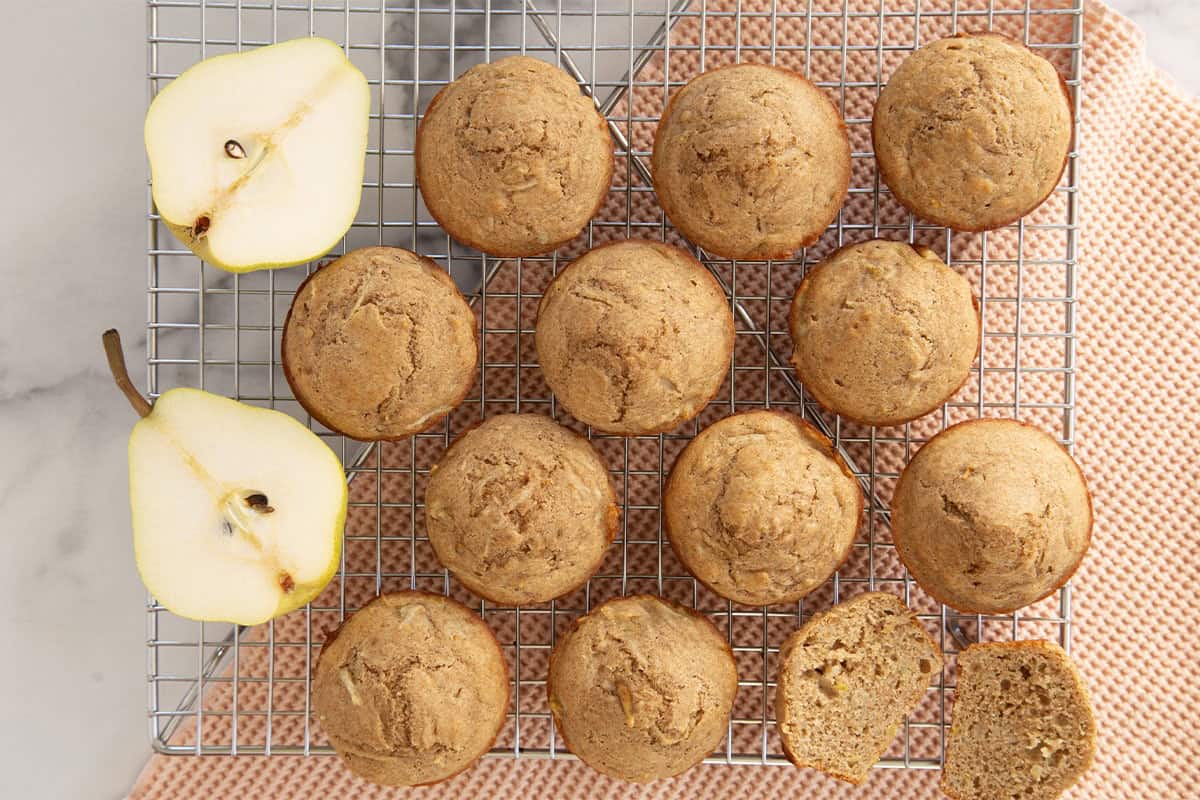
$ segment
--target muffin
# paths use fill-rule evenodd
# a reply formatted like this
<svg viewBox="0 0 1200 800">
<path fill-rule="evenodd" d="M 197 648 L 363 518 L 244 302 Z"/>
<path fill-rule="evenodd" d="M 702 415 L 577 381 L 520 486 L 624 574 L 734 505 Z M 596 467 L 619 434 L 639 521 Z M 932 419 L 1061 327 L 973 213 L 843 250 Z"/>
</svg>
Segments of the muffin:
<svg viewBox="0 0 1200 800">
<path fill-rule="evenodd" d="M 346 766 L 359 777 L 383 785 L 406 786 L 434 783 L 460 773 L 490 749 L 506 719 L 510 687 L 505 662 L 495 636 L 479 617 L 452 599 L 422 592 L 406 591 L 379 596 L 345 621 L 324 643 L 314 672 L 311 698 L 318 721 Z"/>
<path fill-rule="evenodd" d="M 572 263 L 551 282 L 539 305 L 535 336 L 536 349 L 545 380 L 559 401 L 575 418 L 602 431 L 627 435 L 663 432 L 698 414 L 720 388 L 729 369 L 734 343 L 734 321 L 724 292 L 708 271 L 685 251 L 657 242 L 629 239 L 596 247 Z"/>
<path fill-rule="evenodd" d="M 283 370 L 297 400 L 316 419 L 329 429 L 359 440 L 396 440 L 430 428 L 461 403 L 475 382 L 477 357 L 476 321 L 473 312 L 448 274 L 432 261 L 401 248 L 371 247 L 352 251 L 311 274 L 297 291 L 285 322 L 281 346 Z"/>
<path fill-rule="evenodd" d="M 581 94 L 578 84 L 562 70 L 527 56 L 514 56 L 472 68 L 441 90 L 430 103 L 416 133 L 415 161 L 418 184 L 428 211 L 454 239 L 493 255 L 512 257 L 544 254 L 576 237 L 597 212 L 609 188 L 613 170 L 613 147 L 606 122 L 591 99 Z"/>
<path fill-rule="evenodd" d="M 780 411 L 751 411 L 727 417 L 706 428 L 682 451 L 672 468 L 663 497 L 664 522 L 671 545 L 686 568 L 713 591 L 735 602 L 758 606 L 794 602 L 822 584 L 848 556 L 856 535 L 863 505 L 862 493 L 856 479 L 825 437 L 799 417 Z"/>
<path fill-rule="evenodd" d="M 1032 800 L 1054 800 L 1075 783 L 1093 762 L 1097 733 L 1092 707 L 1083 681 L 1066 653 L 1058 645 L 1038 640 L 971 644 L 958 657 L 959 673 L 941 783 L 942 792 L 955 800 L 991 800 L 995 798 L 1028 798 Z"/>
<path fill-rule="evenodd" d="M 724 737 L 737 690 L 737 669 L 727 641 L 706 618 L 682 606 L 644 595 L 613 599 L 585 614 L 552 651 L 547 684 L 549 703 L 557 727 L 568 749 L 596 770 L 614 777 L 640 782 L 677 775 L 709 756 Z"/>
<path fill-rule="evenodd" d="M 880 175 L 897 199 L 913 213 L 929 221 L 963 231 L 991 230 L 1013 222 L 1039 206 L 1055 188 L 1067 164 L 1073 125 L 1071 101 L 1060 75 L 1047 60 L 1009 38 L 990 33 L 945 38 L 920 48 L 904 60 L 881 93 L 874 112 L 872 134 Z"/>
<path fill-rule="evenodd" d="M 707 71 L 692 79 L 672 97 L 657 128 L 653 144 L 652 170 L 656 194 L 667 217 L 684 236 L 710 253 L 734 259 L 786 258 L 799 248 L 815 242 L 834 219 L 848 191 L 851 169 L 850 145 L 840 114 L 826 96 L 804 77 L 785 69 L 762 65 L 740 64 Z"/>
<path fill-rule="evenodd" d="M 511 414 L 493 417 L 460 435 L 431 471 L 424 500 L 428 537 L 440 561 L 470 590 L 494 602 L 512 605 L 547 602 L 582 585 L 599 566 L 615 532 L 619 517 L 606 466 L 585 439 L 542 415 Z"/>
<path fill-rule="evenodd" d="M 867 592 L 815 616 L 789 637 L 781 650 L 775 709 L 781 742 L 789 759 L 798 766 L 815 768 L 855 785 L 864 783 L 872 766 L 884 755 L 905 719 L 918 705 L 942 667 L 942 653 L 913 612 L 893 595 L 881 592 Z"/>
<path fill-rule="evenodd" d="M 898 242 L 875 240 L 840 248 L 808 274 L 797 289 L 788 319 L 794 347 L 792 362 L 803 385 L 820 404 L 843 417 L 868 425 L 897 425 L 923 416 L 947 401 L 967 381 L 980 344 L 980 316 L 968 281 L 941 261 L 931 250 Z"/>
<path fill-rule="evenodd" d="M 1092 523 L 1091 500 L 1084 478 L 1074 460 L 1053 438 L 1033 427 L 1013 420 L 983 419 L 962 422 L 938 434 L 920 449 L 901 474 L 892 500 L 892 532 L 897 552 L 914 579 L 935 599 L 960 611 L 972 613 L 1008 613 L 1050 595 L 1069 579 L 1089 547 Z"/>
</svg>

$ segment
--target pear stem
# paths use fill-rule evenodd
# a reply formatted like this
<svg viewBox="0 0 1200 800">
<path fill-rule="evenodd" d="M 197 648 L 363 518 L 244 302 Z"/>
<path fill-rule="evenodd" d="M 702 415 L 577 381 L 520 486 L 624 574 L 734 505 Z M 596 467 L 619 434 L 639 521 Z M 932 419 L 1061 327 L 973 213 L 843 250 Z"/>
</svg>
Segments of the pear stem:
<svg viewBox="0 0 1200 800">
<path fill-rule="evenodd" d="M 151 413 L 152 405 L 134 386 L 128 372 L 119 333 L 116 329 L 109 329 L 103 333 L 102 340 L 109 367 L 116 384 L 129 401 L 131 405 L 140 417 L 145 417 Z"/>
</svg>

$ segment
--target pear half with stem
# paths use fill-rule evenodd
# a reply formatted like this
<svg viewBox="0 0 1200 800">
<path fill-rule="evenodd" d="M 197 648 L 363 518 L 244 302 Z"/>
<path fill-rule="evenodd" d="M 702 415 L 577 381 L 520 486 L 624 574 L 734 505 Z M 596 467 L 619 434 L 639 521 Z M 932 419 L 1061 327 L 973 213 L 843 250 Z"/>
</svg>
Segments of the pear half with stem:
<svg viewBox="0 0 1200 800">
<path fill-rule="evenodd" d="M 318 258 L 338 243 L 354 220 L 360 201 L 369 123 L 370 94 L 367 80 L 334 42 L 319 38 L 301 38 L 249 51 L 208 58 L 185 71 L 155 96 L 145 117 L 144 138 L 151 169 L 153 198 L 159 214 L 176 237 L 202 258 L 223 269 L 236 272 L 293 265 Z"/>
<path fill-rule="evenodd" d="M 201 390 L 180 387 L 166 392 L 152 405 L 136 390 L 128 376 L 118 333 L 109 329 L 102 338 L 113 378 L 141 417 L 131 432 L 128 454 L 135 558 L 144 584 L 159 602 L 177 615 L 193 619 L 254 625 L 297 609 L 317 596 L 336 572 L 340 558 L 347 505 L 347 485 L 340 461 L 329 447 L 301 423 L 281 412 L 254 407 Z"/>
</svg>

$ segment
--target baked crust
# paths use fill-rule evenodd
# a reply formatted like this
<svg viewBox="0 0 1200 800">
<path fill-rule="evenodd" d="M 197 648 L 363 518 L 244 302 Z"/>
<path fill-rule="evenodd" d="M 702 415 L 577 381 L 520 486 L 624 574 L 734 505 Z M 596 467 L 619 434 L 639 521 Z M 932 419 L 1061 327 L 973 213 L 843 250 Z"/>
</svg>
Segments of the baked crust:
<svg viewBox="0 0 1200 800">
<path fill-rule="evenodd" d="M 524 245 L 504 246 L 498 239 L 490 241 L 471 232 L 471 224 L 477 216 L 469 213 L 465 221 L 449 201 L 445 202 L 437 192 L 430 194 L 427 189 L 433 181 L 433 171 L 443 168 L 438 164 L 426 165 L 422 156 L 432 120 L 436 120 L 442 104 L 450 93 L 462 87 L 458 82 L 475 70 L 495 71 L 507 62 L 514 64 L 532 62 L 533 69 L 542 70 L 544 78 L 562 70 L 525 56 L 512 56 L 489 64 L 483 64 L 469 70 L 439 91 L 429 103 L 418 125 L 414 146 L 414 161 L 417 184 L 429 213 L 440 226 L 456 240 L 472 248 L 499 257 L 526 257 L 549 253 L 575 239 L 600 210 L 610 189 L 615 167 L 612 138 L 605 118 L 593 107 L 597 134 L 602 135 L 606 151 L 603 177 L 597 183 L 602 187 L 585 218 L 580 209 L 578 227 L 569 233 L 564 233 L 549 243 L 530 242 Z M 565 72 L 561 76 L 575 83 Z M 478 170 L 476 174 L 489 172 L 493 170 Z"/>
<path fill-rule="evenodd" d="M 689 764 L 671 774 L 637 778 L 621 774 L 584 759 L 570 742 L 561 719 L 562 708 L 556 709 L 554 676 L 566 642 L 577 633 L 583 620 L 607 607 L 627 602 L 651 601 L 662 605 L 676 612 L 685 614 L 704 623 L 711 631 L 715 641 L 720 643 L 724 657 L 730 666 L 729 696 L 727 714 L 731 712 L 738 688 L 736 661 L 729 643 L 719 632 L 708 617 L 693 609 L 655 595 L 638 594 L 613 598 L 592 608 L 589 612 L 576 618 L 569 632 L 559 639 L 550 656 L 546 682 L 547 696 L 556 730 L 567 749 L 597 771 L 615 778 L 640 782 L 678 775 L 703 761 L 710 753 L 703 753 Z"/>
<path fill-rule="evenodd" d="M 1070 159 L 1071 146 L 1074 136 L 1075 113 L 1069 90 L 1061 74 L 1051 66 L 1063 97 L 1068 117 L 1068 137 L 1061 165 L 1052 181 L 1048 181 L 1048 186 L 1036 200 L 1023 205 L 1023 209 L 1011 214 L 1002 215 L 997 219 L 975 224 L 969 224 L 933 210 L 927 204 L 918 200 L 885 164 L 886 160 L 879 157 L 881 143 L 884 137 L 880 130 L 878 102 L 871 126 L 872 144 L 880 177 L 890 190 L 897 201 L 913 214 L 928 221 L 963 232 L 978 233 L 1010 225 L 1042 205 L 1054 191 L 1060 181 Z M 1020 42 L 1004 35 L 992 32 L 977 33 L 960 33 L 934 43 L 957 39 L 988 38 L 1000 40 L 1017 47 L 1042 62 L 1046 60 Z M 880 102 L 884 99 L 887 90 L 886 86 L 880 97 Z"/>
<path fill-rule="evenodd" d="M 667 432 L 698 415 L 720 390 L 727 374 L 734 347 L 735 328 L 727 297 L 717 280 L 697 259 L 685 250 L 653 240 L 629 239 L 601 244 L 579 257 L 552 279 L 539 302 L 534 340 L 543 376 L 559 401 L 575 418 L 599 431 L 628 436 Z M 603 277 L 606 283 L 599 292 L 615 296 L 595 298 L 623 323 L 606 337 L 575 330 L 582 320 L 579 313 L 567 315 L 556 323 L 548 322 L 550 304 L 564 300 L 572 282 L 589 283 Z M 615 270 L 622 257 L 616 250 L 627 250 L 623 257 L 643 261 L 649 258 L 664 259 L 681 270 L 671 275 L 639 263 L 638 269 Z M 659 378 L 681 395 L 673 401 L 661 382 L 657 393 L 650 378 Z M 573 371 L 582 368 L 590 371 L 586 379 L 571 380 Z M 645 283 L 651 280 L 663 281 L 653 292 L 647 291 Z M 644 362 L 635 372 L 627 364 L 636 357 Z M 650 323 L 656 320 L 669 329 L 650 331 Z M 593 349 L 592 358 L 580 358 L 579 349 Z M 587 275 L 584 270 L 598 270 L 597 262 L 605 264 L 599 275 Z M 677 301 L 680 292 L 690 293 L 688 305 Z M 658 356 L 652 365 L 644 356 L 648 351 Z M 571 299 L 577 311 L 586 304 L 580 299 Z M 629 341 L 631 327 L 642 341 Z M 618 363 L 617 376 L 605 358 Z M 704 314 L 688 309 L 702 304 Z M 720 319 L 719 333 L 714 330 L 715 319 Z M 572 348 L 571 338 L 579 339 Z"/>
<path fill-rule="evenodd" d="M 356 249 L 328 263 L 308 276 L 297 289 L 284 322 L 280 348 L 282 371 L 298 403 L 316 420 L 331 431 L 362 441 L 400 441 L 435 426 L 464 401 L 474 385 L 478 371 L 479 346 L 476 316 L 447 272 L 430 259 L 400 248 L 370 247 Z M 332 335 L 333 329 L 309 318 L 306 311 L 297 312 L 298 304 L 305 304 L 309 289 L 319 283 L 342 278 L 327 270 L 348 269 L 355 273 L 369 272 L 370 266 L 362 264 L 377 258 L 415 263 L 421 267 L 424 275 L 436 281 L 445 303 L 439 312 L 429 312 L 428 298 L 417 304 L 426 310 L 425 318 L 441 321 L 455 320 L 469 332 L 470 342 L 459 342 L 462 350 L 470 349 L 472 354 L 469 360 L 451 351 L 445 339 L 425 349 L 444 356 L 438 366 L 457 376 L 456 387 L 439 397 L 432 397 L 428 381 L 422 381 L 419 389 L 398 397 L 401 404 L 410 398 L 415 404 L 417 393 L 429 409 L 416 423 L 395 425 L 385 432 L 386 424 L 370 425 L 368 421 L 376 419 L 379 409 L 355 408 L 344 393 L 322 386 L 324 397 L 318 397 L 316 384 L 326 382 L 312 373 L 324 370 L 321 361 L 340 357 L 330 349 L 314 345 L 304 346 L 295 344 L 296 326 L 313 324 L 309 336 Z M 364 389 L 374 383 L 377 396 L 382 390 L 382 376 L 391 372 L 358 359 L 345 358 L 327 366 L 328 376 L 336 376 L 336 383 L 350 383 Z M 414 282 L 406 282 L 391 288 L 397 297 L 421 290 Z M 389 359 L 388 350 L 370 347 L 379 358 Z M 302 367 L 295 362 L 303 358 L 315 363 Z M 314 301 L 328 303 L 331 298 L 322 296 Z M 360 415 L 362 419 L 352 419 L 346 415 Z M 409 347 L 421 347 L 415 341 Z"/>
<path fill-rule="evenodd" d="M 805 389 L 825 408 L 851 421 L 873 426 L 898 426 L 931 413 L 959 392 L 971 377 L 971 366 L 978 357 L 983 338 L 983 319 L 971 286 L 928 247 L 912 246 L 905 242 L 876 239 L 841 246 L 809 271 L 797 286 L 786 321 L 792 337 L 792 365 Z M 831 276 L 833 268 L 869 273 L 872 265 L 857 264 L 854 258 L 870 259 L 869 248 L 881 246 L 907 249 L 913 256 L 906 261 L 906 278 L 895 277 L 892 282 L 903 292 L 912 290 L 941 291 L 940 307 L 913 302 L 913 329 L 907 339 L 920 338 L 935 351 L 950 349 L 949 353 L 940 353 L 939 371 L 962 375 L 958 380 L 941 380 L 942 391 L 925 393 L 932 396 L 925 403 L 894 401 L 899 408 L 891 414 L 868 410 L 870 406 L 905 382 L 876 366 L 876 379 L 890 378 L 890 385 L 854 385 L 853 381 L 866 381 L 863 371 L 852 372 L 848 386 L 830 387 L 830 364 L 850 358 L 854 350 L 839 343 L 806 360 L 802 355 L 806 337 L 802 334 L 804 305 L 816 283 L 836 282 L 841 276 Z M 902 319 L 907 309 L 896 308 L 896 291 L 887 287 L 888 278 L 879 278 L 885 308 L 870 308 L 856 316 L 868 329 L 862 347 L 874 356 L 894 348 L 903 337 L 888 328 Z M 949 281 L 962 282 L 970 299 L 975 323 L 969 358 L 960 333 L 931 315 L 941 311 L 943 316 L 956 311 Z M 936 277 L 920 271 L 931 263 L 942 266 Z M 891 372 L 908 372 L 901 360 L 897 362 Z M 841 313 L 842 308 L 835 308 L 829 313 Z M 918 285 L 913 285 L 915 278 L 922 278 Z M 848 337 L 857 331 L 843 331 Z M 866 338 L 873 331 L 877 338 Z"/>
<path fill-rule="evenodd" d="M 582 587 L 601 565 L 618 527 L 619 511 L 607 467 L 588 439 L 540 414 L 504 414 L 475 423 L 460 433 L 431 469 L 426 491 L 426 525 L 430 542 L 439 560 L 467 589 L 494 603 L 511 606 L 544 603 Z M 589 563 L 567 573 L 557 557 L 573 555 L 574 549 L 561 547 L 564 537 L 578 537 L 584 522 L 572 516 L 560 516 L 562 496 L 550 497 L 548 502 L 513 505 L 511 514 L 499 515 L 500 504 L 517 501 L 529 483 L 500 490 L 506 472 L 516 480 L 533 482 L 552 493 L 573 476 L 583 480 L 594 478 L 603 488 L 605 498 L 600 518 L 604 531 L 603 542 Z M 468 487 L 481 489 L 485 480 L 493 486 L 483 512 L 465 519 L 446 520 L 471 501 L 461 490 L 456 502 L 437 497 L 444 492 L 469 488 L 462 485 L 443 488 L 447 465 L 456 464 L 452 480 L 465 481 L 469 476 L 460 462 L 466 449 L 484 463 L 492 452 L 509 457 L 484 473 L 471 476 Z M 544 463 L 513 464 L 509 459 L 540 450 L 553 452 L 559 477 L 543 472 Z M 514 571 L 527 574 L 534 583 L 553 575 L 559 586 L 549 591 L 522 590 L 509 584 Z M 468 441 L 470 435 L 486 427 L 506 427 L 506 447 L 490 449 L 487 442 Z M 501 566 L 489 565 L 481 552 L 493 553 L 495 548 L 512 547 L 512 556 Z M 522 447 L 513 443 L 518 437 L 565 437 L 570 444 L 552 440 Z M 471 547 L 471 533 L 488 537 L 488 530 L 494 533 L 483 548 Z M 498 542 L 511 531 L 507 526 L 516 524 L 518 541 Z M 567 450 L 572 445 L 585 447 L 590 460 Z M 538 537 L 547 532 L 546 526 L 557 527 L 559 536 Z M 560 583 L 568 573 L 578 576 L 568 586 Z M 465 558 L 471 565 L 457 564 Z M 513 515 L 519 522 L 509 522 Z"/>
<path fill-rule="evenodd" d="M 947 428 L 928 441 L 901 472 L 893 496 L 892 534 L 897 554 L 906 568 L 922 589 L 940 603 L 964 613 L 985 614 L 1006 614 L 1037 602 L 1052 595 L 1068 582 L 1078 568 L 1090 547 L 1094 518 L 1091 493 L 1081 469 L 1064 447 L 1039 428 L 1019 420 L 992 418 L 983 418 L 963 421 Z M 923 579 L 913 572 L 907 532 L 897 514 L 897 499 L 907 496 L 909 483 L 915 474 L 912 469 L 930 443 L 951 432 L 972 426 L 997 424 L 1017 426 L 1036 433 L 1058 447 L 1069 463 L 1083 490 L 1087 515 L 1086 534 L 1073 561 L 1064 568 L 1049 588 L 1028 599 L 1023 599 L 1017 606 L 1010 603 L 984 607 L 978 603 L 967 603 L 951 597 L 949 593 L 933 583 L 927 576 Z M 929 523 L 926 519 L 922 525 L 922 536 L 928 538 Z"/>
<path fill-rule="evenodd" d="M 451 773 L 426 781 L 417 782 L 387 781 L 380 785 L 415 786 L 431 785 L 450 779 L 475 765 L 482 756 L 491 750 L 506 723 L 511 704 L 509 675 L 502 649 L 495 635 L 482 619 L 457 601 L 443 595 L 417 590 L 404 590 L 376 596 L 356 614 L 379 604 L 401 607 L 416 600 L 449 610 L 452 615 L 471 627 L 481 637 L 476 643 L 488 643 L 494 650 L 493 663 L 500 671 L 496 685 L 504 688 L 496 693 L 501 697 L 501 705 L 497 712 L 498 723 L 490 738 L 480 745 L 475 753 Z M 334 679 L 322 674 L 322 659 L 326 658 L 356 615 L 351 615 L 325 637 L 314 668 L 313 691 L 314 711 L 320 721 L 325 722 L 321 708 L 325 703 L 325 685 Z M 373 773 L 368 775 L 357 769 L 343 756 L 342 760 L 352 772 L 367 780 L 378 781 L 380 776 Z M 336 734 L 331 734 L 326 724 L 326 732 L 337 750 Z M 474 719 L 477 725 L 483 720 Z"/>
<path fill-rule="evenodd" d="M 745 592 L 736 595 L 727 589 L 716 585 L 706 569 L 698 567 L 679 541 L 681 521 L 677 516 L 677 503 L 671 498 L 685 491 L 680 466 L 688 449 L 695 446 L 700 437 L 692 440 L 678 456 L 669 473 L 663 491 L 662 511 L 668 543 L 678 559 L 695 578 L 717 595 L 741 604 L 760 607 L 796 601 L 813 591 L 845 564 L 853 550 L 864 507 L 863 493 L 856 477 L 829 440 L 809 423 L 793 413 L 776 409 L 765 409 L 739 412 L 717 421 L 701 432 L 700 436 L 717 426 L 730 424 L 731 420 L 745 419 L 755 415 L 765 415 L 782 420 L 793 426 L 802 438 L 835 464 L 852 486 L 855 509 L 853 515 L 854 525 L 840 554 L 833 559 L 824 577 L 809 587 L 791 591 L 776 597 L 755 599 Z"/>
<path fill-rule="evenodd" d="M 836 217 L 848 194 L 851 177 L 851 153 L 848 132 L 840 113 L 824 93 L 801 75 L 782 67 L 758 64 L 731 64 L 701 73 L 673 94 L 662 114 L 654 136 L 651 164 L 657 198 L 667 217 L 683 235 L 712 254 L 731 259 L 762 260 L 789 258 L 796 250 L 816 242 Z M 831 182 L 832 199 L 824 205 L 809 209 L 812 219 L 788 241 L 769 246 L 765 240 L 754 246 L 735 247 L 732 240 L 751 235 L 748 229 L 733 232 L 729 226 L 708 235 L 711 224 L 703 221 L 693 224 L 687 200 L 695 196 L 692 191 L 681 190 L 681 202 L 675 202 L 675 190 L 667 187 L 677 173 L 668 173 L 664 164 L 666 146 L 665 139 L 679 105 L 703 81 L 726 79 L 739 71 L 746 75 L 750 71 L 763 71 L 784 76 L 800 87 L 797 94 L 813 101 L 807 109 L 803 123 L 793 119 L 795 128 L 807 129 L 811 126 L 813 113 L 828 111 L 831 125 L 819 133 L 837 139 L 828 149 L 838 151 L 835 164 L 827 159 L 821 164 L 839 173 Z M 801 195 L 801 188 L 812 190 L 809 176 L 785 174 L 781 179 L 791 179 L 797 184 L 777 191 L 791 197 Z M 740 203 L 748 196 L 736 185 L 736 179 L 731 187 L 727 180 L 721 188 L 729 187 Z M 711 174 L 714 168 L 712 158 L 704 161 L 703 174 Z M 791 208 L 786 216 L 795 217 L 799 211 Z M 760 217 L 755 234 L 762 234 Z M 727 162 L 733 155 L 726 153 L 723 157 Z"/>
</svg>

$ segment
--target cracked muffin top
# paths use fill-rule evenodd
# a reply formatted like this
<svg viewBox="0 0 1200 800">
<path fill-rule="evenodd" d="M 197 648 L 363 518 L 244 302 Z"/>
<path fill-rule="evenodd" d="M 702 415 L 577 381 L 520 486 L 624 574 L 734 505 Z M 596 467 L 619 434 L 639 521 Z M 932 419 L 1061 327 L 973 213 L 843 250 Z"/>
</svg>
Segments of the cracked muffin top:
<svg viewBox="0 0 1200 800">
<path fill-rule="evenodd" d="M 719 595 L 739 603 L 760 606 L 796 601 L 823 583 L 847 557 L 856 535 L 863 503 L 859 484 L 824 436 L 794 414 L 776 411 L 751 411 L 727 417 L 706 428 L 682 451 L 671 472 L 663 500 L 666 530 L 673 548 L 688 570 Z"/>
<path fill-rule="evenodd" d="M 430 103 L 417 132 L 415 161 L 420 191 L 430 213 L 452 237 L 472 247 L 502 257 L 530 256 L 549 252 L 578 235 L 598 209 L 609 188 L 613 170 L 613 148 L 606 122 L 591 99 L 581 94 L 578 84 L 562 70 L 531 57 L 514 56 L 472 68 L 441 90 Z"/>
<path fill-rule="evenodd" d="M 408 786 L 438 782 L 461 772 L 489 750 L 506 719 L 510 688 L 504 658 L 495 636 L 479 617 L 451 598 L 414 591 L 405 591 L 380 595 L 346 620 L 324 643 L 313 676 L 312 699 L 317 721 L 348 768 L 360 777 L 383 785 Z"/>
<path fill-rule="evenodd" d="M 547 684 L 549 707 L 568 749 L 599 772 L 626 780 L 642 782 L 678 775 L 711 754 L 724 737 L 737 689 L 737 668 L 727 641 L 707 618 L 689 609 L 651 596 L 639 595 L 609 600 L 579 619 L 573 629 L 559 641 L 551 655 Z"/>
<path fill-rule="evenodd" d="M 1008 613 L 1050 595 L 1069 579 L 1089 547 L 1092 523 L 1091 500 L 1084 478 L 1075 461 L 1052 437 L 1031 426 L 1008 419 L 970 420 L 946 429 L 923 446 L 901 474 L 892 500 L 892 532 L 898 554 L 915 580 L 934 598 L 960 611 L 972 613 Z"/>
<path fill-rule="evenodd" d="M 905 59 L 883 89 L 874 112 L 872 134 L 880 175 L 900 202 L 919 217 L 962 231 L 990 230 L 1013 222 L 1036 208 L 1052 192 L 1065 168 L 1072 136 L 1072 112 L 1066 88 L 1052 64 L 1016 41 L 994 34 L 952 36 L 924 46 Z"/>
<path fill-rule="evenodd" d="M 460 435 L 433 468 L 426 491 L 425 506 L 427 533 L 440 561 L 470 590 L 494 602 L 512 605 L 546 602 L 579 587 L 599 566 L 616 530 L 618 514 L 606 467 L 587 440 L 542 415 L 510 414 L 491 418 Z"/>
<path fill-rule="evenodd" d="M 729 369 L 734 340 L 734 321 L 725 295 L 715 278 L 691 255 L 675 247 L 646 240 L 629 240 L 598 246 L 572 263 L 551 282 L 539 305 L 535 336 L 536 349 L 545 381 L 563 406 L 577 419 L 601 431 L 629 435 L 667 431 L 698 414 L 719 389 Z"/>
<path fill-rule="evenodd" d="M 797 289 L 788 320 L 793 343 L 792 362 L 806 389 L 825 407 L 849 419 L 869 425 L 895 425 L 918 418 L 946 402 L 967 380 L 980 343 L 980 319 L 969 282 L 928 249 L 899 242 L 875 240 L 843 247 L 811 271 Z"/>
<path fill-rule="evenodd" d="M 284 328 L 281 351 L 285 375 L 297 400 L 313 417 L 332 430 L 359 440 L 396 440 L 429 428 L 461 403 L 475 381 L 477 356 L 475 316 L 449 275 L 434 262 L 401 248 L 374 247 L 353 250 L 311 274 L 296 292 Z"/>
<path fill-rule="evenodd" d="M 801 247 L 815 242 L 835 217 L 848 191 L 851 166 L 849 141 L 840 114 L 826 96 L 805 78 L 786 69 L 745 63 L 704 72 L 687 83 L 671 99 L 656 131 L 651 159 L 655 190 L 667 217 L 687 238 L 710 253 L 733 259 L 785 258 Z"/>
</svg>

